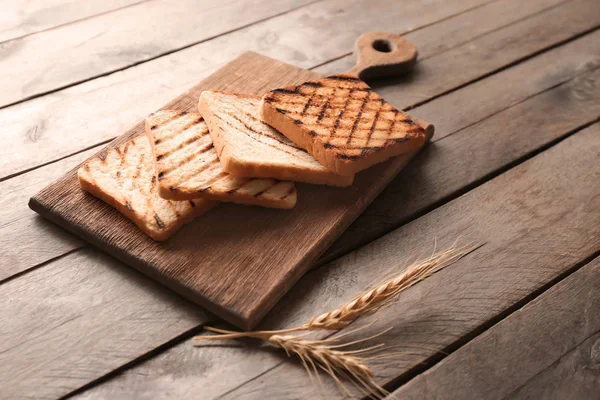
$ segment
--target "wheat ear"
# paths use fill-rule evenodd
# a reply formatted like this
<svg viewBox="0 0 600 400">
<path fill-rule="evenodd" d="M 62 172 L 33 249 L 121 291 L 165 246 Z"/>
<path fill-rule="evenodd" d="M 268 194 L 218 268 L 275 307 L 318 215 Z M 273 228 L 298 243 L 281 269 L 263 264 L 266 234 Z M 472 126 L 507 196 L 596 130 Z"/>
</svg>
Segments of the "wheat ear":
<svg viewBox="0 0 600 400">
<path fill-rule="evenodd" d="M 293 355 L 297 356 L 308 373 L 312 377 L 311 369 L 318 379 L 319 369 L 328 374 L 345 393 L 352 396 L 343 382 L 347 381 L 351 383 L 366 396 L 380 398 L 387 395 L 386 391 L 375 382 L 373 373 L 365 363 L 361 355 L 380 347 L 378 346 L 365 349 L 349 351 L 339 350 L 340 348 L 356 343 L 330 345 L 328 340 L 311 340 L 303 339 L 293 336 L 273 335 L 267 339 L 271 343 L 285 350 L 289 358 Z"/>
<path fill-rule="evenodd" d="M 319 329 L 332 330 L 338 330 L 344 328 L 361 316 L 371 313 L 384 306 L 396 295 L 455 262 L 480 246 L 471 246 L 469 247 L 453 247 L 441 253 L 432 256 L 426 260 L 414 263 L 406 271 L 359 295 L 337 309 L 312 318 L 302 327 L 306 330 L 315 330 Z"/>
<path fill-rule="evenodd" d="M 338 330 L 346 327 L 359 317 L 375 311 L 386 304 L 401 292 L 453 263 L 481 246 L 480 244 L 458 247 L 454 246 L 440 253 L 433 255 L 427 259 L 415 263 L 402 273 L 357 296 L 337 309 L 312 318 L 303 325 L 289 329 L 265 331 L 239 332 L 208 327 L 203 329 L 220 334 L 209 336 L 197 336 L 193 338 L 193 344 L 198 345 L 207 340 L 220 340 L 249 337 L 267 340 L 273 335 L 282 335 L 300 331 L 315 330 Z"/>
</svg>

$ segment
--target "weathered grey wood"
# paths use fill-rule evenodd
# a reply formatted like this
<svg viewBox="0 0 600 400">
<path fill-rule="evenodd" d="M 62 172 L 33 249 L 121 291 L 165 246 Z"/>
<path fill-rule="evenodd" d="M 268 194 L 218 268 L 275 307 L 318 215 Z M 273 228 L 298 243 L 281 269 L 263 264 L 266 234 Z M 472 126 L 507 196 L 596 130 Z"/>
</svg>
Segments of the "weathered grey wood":
<svg viewBox="0 0 600 400">
<path fill-rule="evenodd" d="M 471 206 L 462 203 L 475 195 L 470 193 L 459 200 L 413 223 L 394 234 L 395 239 L 383 239 L 337 262 L 317 271 L 313 277 L 303 280 L 278 308 L 265 326 L 288 326 L 304 319 L 312 313 L 317 313 L 338 304 L 377 277 L 383 267 L 402 265 L 405 260 L 423 253 L 423 247 L 431 243 L 431 237 L 438 236 L 442 247 L 457 236 L 459 231 L 464 235 L 487 239 L 486 235 L 482 235 L 478 223 L 475 232 L 463 226 L 474 220 L 473 212 L 477 214 L 480 224 L 486 228 L 489 236 L 513 247 L 505 249 L 505 259 L 492 260 L 491 264 L 502 268 L 496 279 L 512 276 L 517 284 L 512 292 L 504 285 L 501 289 L 507 292 L 496 300 L 509 302 L 517 295 L 524 296 L 528 293 L 527 285 L 539 285 L 544 282 L 542 273 L 536 269 L 540 265 L 548 264 L 554 267 L 544 271 L 550 275 L 557 273 L 557 266 L 573 262 L 574 255 L 585 253 L 590 246 L 584 241 L 598 236 L 595 231 L 584 232 L 585 224 L 593 220 L 588 214 L 596 209 L 593 203 L 586 209 L 575 209 L 578 216 L 577 220 L 568 219 L 568 211 L 572 206 L 597 197 L 589 193 L 579 193 L 573 188 L 579 185 L 587 190 L 594 190 L 592 183 L 598 176 L 589 176 L 595 171 L 584 173 L 577 170 L 570 172 L 572 167 L 589 170 L 590 158 L 595 156 L 592 139 L 597 138 L 597 128 L 582 139 L 592 154 L 585 157 L 585 152 L 573 157 L 563 143 L 552 154 L 561 156 L 553 161 L 563 163 L 565 159 L 573 161 L 560 169 L 561 174 L 551 188 L 536 188 L 526 196 L 517 193 L 514 203 L 508 202 L 501 207 L 496 207 L 506 198 L 506 193 L 495 195 L 485 188 L 491 185 L 502 191 L 508 186 L 506 182 L 531 181 L 527 171 L 552 170 L 552 165 L 542 165 L 537 168 L 531 167 L 532 162 L 538 164 L 544 154 L 503 176 L 503 182 L 497 184 L 493 181 L 476 190 L 476 198 L 470 201 Z M 268 353 L 250 352 L 246 348 L 240 353 L 233 349 L 214 348 L 202 349 L 191 349 L 189 343 L 185 343 L 151 361 L 159 364 L 142 364 L 140 375 L 135 369 L 117 379 L 115 384 L 95 395 L 100 398 L 114 395 L 128 397 L 134 394 L 129 390 L 139 390 L 136 394 L 178 393 L 191 395 L 201 390 L 209 398 L 235 386 L 235 378 L 250 378 L 281 361 L 280 355 Z M 515 254 L 527 253 L 530 245 L 535 250 L 539 242 L 548 243 L 547 251 L 540 255 L 534 252 L 531 257 L 556 257 L 554 253 L 568 251 L 571 257 L 562 258 L 555 263 L 550 263 L 538 258 L 528 268 L 510 268 L 518 259 Z M 473 313 L 473 319 L 479 313 L 465 304 L 461 297 L 473 291 L 460 289 L 461 279 L 444 277 L 439 285 L 444 285 L 454 280 L 451 293 L 455 296 L 450 303 L 455 305 L 454 312 Z M 549 232 L 553 240 L 548 240 L 543 236 L 546 232 L 535 226 L 542 223 L 535 218 L 540 218 L 554 224 L 557 219 L 538 209 L 553 206 L 561 208 L 553 212 L 566 214 L 563 223 L 556 228 L 563 233 Z M 519 235 L 528 233 L 529 237 L 520 247 L 517 239 L 510 235 L 511 229 L 493 223 L 486 211 L 492 210 L 518 225 L 513 228 Z M 471 273 L 465 280 L 475 282 L 475 293 L 485 294 L 490 282 L 483 280 L 487 269 L 480 266 L 476 268 L 471 264 L 468 269 Z M 215 386 L 209 385 L 218 376 L 221 368 L 229 368 L 228 381 Z M 454 340 L 460 337 L 461 315 L 448 325 L 455 333 L 448 338 Z M 496 311 L 498 306 L 491 301 L 476 297 L 470 301 Z M 445 299 L 445 292 L 429 300 L 429 305 L 434 311 Z M 439 330 L 440 325 L 445 327 L 441 311 L 431 323 L 431 329 Z M 556 186 L 564 187 L 569 199 L 544 197 L 557 194 Z M 419 315 L 418 310 L 401 310 L 398 315 L 406 314 L 409 326 L 412 316 Z M 412 344 L 423 345 L 421 333 L 414 330 L 408 330 L 414 335 Z M 185 369 L 195 360 L 202 360 L 198 372 Z M 421 325 L 427 326 L 427 319 L 433 312 L 424 312 Z M 545 174 L 543 178 L 534 176 L 541 186 L 547 178 Z M 419 299 L 407 305 L 421 304 L 425 299 Z M 438 332 L 437 341 L 440 337 L 448 339 L 444 332 Z M 389 265 L 383 260 L 373 255 L 388 257 Z M 425 293 L 437 293 L 437 289 L 427 289 Z M 481 202 L 486 205 L 485 209 L 478 208 Z M 474 323 L 478 322 L 467 318 L 465 322 Z M 532 232 L 527 232 L 528 227 L 535 228 Z M 242 365 L 254 365 L 245 369 Z M 495 254 L 493 247 L 488 253 Z M 512 275 L 501 275 L 512 271 Z M 536 217 L 535 212 L 543 213 Z M 569 187 L 564 181 L 571 182 Z M 231 370 L 236 366 L 240 370 Z M 299 385 L 308 385 L 303 381 Z M 518 215 L 510 215 L 518 211 Z"/>
<path fill-rule="evenodd" d="M 374 362 L 373 370 L 380 384 L 386 384 L 426 362 L 438 352 L 467 339 L 478 328 L 520 302 L 527 296 L 568 271 L 600 249 L 600 225 L 596 223 L 600 214 L 600 186 L 594 183 L 600 179 L 600 166 L 596 161 L 600 152 L 600 123 L 562 143 L 423 217 L 345 257 L 328 269 L 328 277 L 343 286 L 353 271 L 361 271 L 354 279 L 376 281 L 387 265 L 397 263 L 399 255 L 421 253 L 428 238 L 437 237 L 442 247 L 461 236 L 467 240 L 485 241 L 486 245 L 449 268 L 444 270 L 404 293 L 397 302 L 378 312 L 376 316 L 358 321 L 350 329 L 364 328 L 343 338 L 348 341 L 370 336 L 391 327 L 390 331 L 375 340 L 364 342 L 365 347 L 382 342 L 400 352 L 395 358 Z M 226 395 L 222 399 L 259 399 L 267 393 L 277 399 L 309 398 L 317 395 L 316 389 L 298 362 L 279 365 L 257 379 L 251 380 Z M 343 397 L 330 379 L 323 390 L 328 398 Z M 321 288 L 304 288 L 304 298 L 314 297 Z"/>
<path fill-rule="evenodd" d="M 111 13 L 76 22 L 43 32 L 4 43 L 0 51 L 2 63 L 0 106 L 4 106 L 53 90 L 136 64 L 175 50 L 231 31 L 265 18 L 271 17 L 315 0 L 284 0 L 275 2 L 256 0 L 252 3 L 252 12 L 243 12 L 248 6 L 248 2 L 237 0 L 216 3 L 208 0 L 183 0 L 175 2 L 164 0 L 154 0 L 118 10 Z"/>
<path fill-rule="evenodd" d="M 448 90 L 446 88 L 468 83 L 476 77 L 480 77 L 505 65 L 502 61 L 509 57 L 515 61 L 581 33 L 595 28 L 600 25 L 600 10 L 596 2 L 585 0 L 573 0 L 527 18 L 508 27 L 482 36 L 476 41 L 467 43 L 452 50 L 441 53 L 435 60 L 442 68 L 434 70 L 432 75 L 428 68 L 416 69 L 410 80 L 411 86 L 405 98 L 411 97 L 411 104 L 425 100 Z M 402 105 L 393 94 L 382 88 L 381 94 L 395 104 Z M 475 59 L 469 68 L 465 68 L 462 59 L 466 58 Z M 478 49 L 479 46 L 490 50 L 483 55 Z M 428 81 L 435 79 L 434 86 Z"/>
<path fill-rule="evenodd" d="M 435 33 L 428 27 L 417 29 L 412 29 L 403 36 L 413 43 L 418 44 L 418 62 L 422 62 L 438 54 L 471 41 L 477 37 L 505 27 L 527 17 L 564 3 L 566 0 L 541 0 L 522 2 L 515 0 L 496 0 L 484 3 L 479 6 L 436 23 Z M 315 69 L 319 72 L 326 75 L 348 70 L 354 66 L 355 56 L 348 51 L 347 55 L 323 64 Z"/>
<path fill-rule="evenodd" d="M 541 398 L 549 400 L 559 400 L 563 399 L 582 400 L 593 399 L 600 392 L 600 359 L 599 355 L 600 347 L 600 332 L 598 332 L 564 355 L 552 365 L 540 373 L 515 392 L 506 397 L 506 399 L 525 400 L 536 400 Z"/>
<path fill-rule="evenodd" d="M 404 78 L 387 81 L 380 86 L 374 86 L 385 98 L 398 107 L 406 107 L 418 103 L 445 92 L 454 87 L 465 84 L 492 71 L 504 67 L 508 58 L 513 62 L 564 40 L 571 36 L 598 27 L 600 18 L 600 11 L 595 2 L 586 0 L 574 0 L 556 6 L 500 29 L 495 30 L 457 47 L 444 51 L 429 59 L 419 60 L 413 74 Z M 342 59 L 316 69 L 319 73 L 327 74 L 340 68 L 344 69 L 353 62 L 349 59 Z M 419 41 L 426 35 L 425 31 L 413 38 L 414 34 L 407 34 L 406 38 L 421 48 Z M 391 83 L 405 86 L 403 92 L 389 89 Z M 458 17 L 462 20 L 471 19 L 469 14 Z M 472 62 L 467 69 L 464 65 L 465 60 Z M 496 14 L 490 13 L 488 19 Z M 434 46 L 431 40 L 429 46 Z"/>
<path fill-rule="evenodd" d="M 129 268 L 123 268 L 115 259 L 91 249 L 69 255 L 45 267 L 27 274 L 27 279 L 13 279 L 0 287 L 0 320 L 0 385 L 3 399 L 44 398 L 56 398 L 142 355 L 205 321 L 207 317 L 204 311 L 173 294 Z"/>
<path fill-rule="evenodd" d="M 183 357 L 189 357 L 188 359 L 189 363 L 185 365 L 189 367 L 196 364 L 193 363 L 194 360 L 201 360 L 204 362 L 198 367 L 202 371 L 198 373 L 208 376 L 212 376 L 213 380 L 204 382 L 212 382 L 220 376 L 217 369 L 211 369 L 210 366 L 217 367 L 220 365 L 215 365 L 215 358 L 224 358 L 223 349 L 219 348 L 212 348 L 214 351 L 214 356 L 204 357 L 208 353 L 203 352 L 194 354 L 192 361 L 189 360 L 193 356 L 190 356 L 185 347 L 186 352 L 182 352 Z M 334 298 L 330 302 L 332 303 L 325 303 L 323 309 L 327 307 L 327 304 L 334 303 L 336 299 L 340 301 L 344 298 L 353 287 L 346 285 L 339 285 L 333 279 L 328 289 Z M 170 386 L 169 381 L 172 380 L 171 370 L 167 369 L 162 371 L 153 368 L 152 370 L 153 374 L 150 376 L 154 376 L 161 383 L 165 385 L 164 388 L 174 388 L 174 386 Z M 307 303 L 299 302 L 297 305 L 295 310 L 300 309 L 307 304 L 319 304 L 319 298 L 314 299 L 302 299 Z M 258 361 L 264 360 L 264 353 L 253 353 Z M 175 359 L 171 358 L 170 360 L 172 364 L 178 365 L 182 365 L 182 359 Z M 239 370 L 232 369 L 230 375 L 238 378 L 240 374 Z M 294 310 L 292 306 L 288 314 L 300 319 L 302 316 L 298 317 L 298 314 L 294 314 Z M 358 277 L 362 270 L 357 266 L 354 272 L 355 276 L 353 278 Z M 254 369 L 264 366 L 264 364 L 256 364 L 251 368 Z M 194 381 L 199 379 L 198 376 L 187 377 Z M 354 287 L 357 291 L 359 289 L 358 285 L 365 282 L 361 281 Z M 233 363 L 226 363 L 232 368 L 237 364 Z M 153 386 L 147 382 L 142 383 L 144 384 L 148 384 L 150 390 Z M 196 395 L 199 393 L 197 390 L 190 395 Z M 329 281 L 321 283 L 329 285 Z M 183 378 L 183 372 L 179 376 Z M 423 246 L 415 246 L 415 248 L 421 247 Z M 173 353 L 164 353 L 168 355 Z M 220 389 L 224 389 L 222 386 Z M 149 373 L 152 372 L 148 370 Z"/>
<path fill-rule="evenodd" d="M 497 324 L 449 356 L 434 367 L 410 381 L 392 394 L 389 399 L 473 399 L 477 398 L 494 399 L 516 398 L 547 399 L 591 399 L 600 393 L 600 362 L 594 348 L 600 336 L 600 260 L 597 258 L 519 310 Z"/>
<path fill-rule="evenodd" d="M 573 53 L 574 64 L 561 66 L 550 61 L 551 57 L 540 57 L 541 64 L 535 59 L 516 68 L 497 75 L 414 110 L 415 116 L 426 117 L 440 128 L 434 145 L 425 149 L 412 164 L 390 183 L 382 193 L 327 251 L 327 259 L 332 259 L 385 233 L 474 184 L 486 179 L 497 171 L 559 138 L 567 132 L 597 119 L 600 112 L 600 104 L 597 100 L 600 95 L 600 49 L 597 44 L 599 35 L 595 33 L 577 44 L 590 47 L 589 57 L 580 58 Z M 575 78 L 525 101 L 512 97 L 528 87 L 544 86 L 544 82 L 558 82 L 570 75 Z M 536 73 L 537 65 L 542 71 L 541 63 L 550 63 L 546 73 Z M 444 124 L 436 124 L 436 115 L 450 127 L 449 131 L 443 128 Z M 479 122 L 480 114 L 492 116 Z M 456 106 L 466 112 L 452 112 Z M 490 97 L 490 101 L 479 101 L 483 96 Z M 516 102 L 515 106 L 501 110 Z M 475 146 L 471 147 L 471 142 L 477 142 Z M 463 119 L 468 113 L 472 116 Z"/>
<path fill-rule="evenodd" d="M 27 207 L 28 199 L 48 184 L 64 175 L 67 171 L 75 167 L 100 149 L 92 149 L 67 158 L 52 165 L 47 168 L 40 168 L 31 172 L 0 183 L 0 219 L 1 223 L 0 228 L 0 282 L 10 277 L 56 257 L 83 246 L 83 241 L 59 227 L 43 219 Z"/>
<path fill-rule="evenodd" d="M 434 142 L 448 135 L 526 99 L 596 67 L 596 60 L 600 59 L 600 32 L 595 32 L 504 71 L 412 110 L 411 113 L 437 123 L 437 130 Z M 565 133 L 560 127 L 555 127 L 548 136 L 527 135 L 520 138 L 527 143 L 508 154 L 499 155 L 501 160 L 482 158 L 477 169 L 467 168 L 471 173 L 468 181 L 462 182 L 463 176 L 443 173 L 448 168 L 452 168 L 455 150 L 451 150 L 444 162 L 434 157 L 422 156 L 424 160 L 396 179 L 373 204 L 325 254 L 325 259 L 331 259 L 375 238 L 419 212 L 439 202 L 445 197 L 494 171 L 500 166 L 509 163 Z M 82 242 L 72 239 L 70 235 L 52 236 L 46 234 L 51 225 L 35 217 L 22 201 L 12 201 L 8 198 L 0 212 L 5 216 L 6 230 L 0 226 L 0 240 L 2 252 L 13 257 L 4 263 L 0 257 L 0 276 L 18 272 L 80 246 Z M 21 176 L 0 183 L 0 191 L 8 192 L 21 191 L 21 187 L 33 185 L 26 193 L 31 194 L 40 189 L 48 182 L 76 165 L 67 159 Z M 570 127 L 577 127 L 580 117 L 586 121 L 595 116 L 594 108 L 580 107 L 585 103 L 572 102 L 561 111 L 569 115 Z M 537 122 L 529 121 L 526 114 L 517 118 L 524 123 L 523 128 L 533 130 Z M 30 251 L 18 251 L 21 241 L 26 236 Z M 544 120 L 542 126 L 552 123 L 552 120 Z M 451 141 L 447 148 L 456 145 L 457 141 Z M 432 149 L 430 154 L 438 154 L 439 150 Z M 429 179 L 433 179 L 437 184 L 428 184 Z M 46 168 L 53 172 L 37 172 Z M 478 101 L 483 96 L 490 101 Z M 472 132 L 478 132 L 478 128 L 471 127 Z M 44 182 L 43 178 L 47 173 L 48 179 Z"/>
<path fill-rule="evenodd" d="M 12 0 L 2 0 L 2 13 L 0 13 L 0 43 L 51 28 L 128 6 L 147 0 L 88 0 L 84 2 L 73 0 L 38 0 L 34 1 Z"/>
<path fill-rule="evenodd" d="M 162 94 L 168 94 L 172 91 L 159 91 L 160 96 L 149 96 L 145 87 L 147 80 L 146 73 L 141 73 L 142 78 L 133 81 L 128 79 L 113 83 L 105 82 L 101 88 L 88 87 L 90 83 L 115 78 L 118 74 L 83 84 L 73 88 L 24 103 L 1 111 L 0 123 L 8 126 L 9 135 L 14 132 L 16 136 L 9 136 L 9 143 L 0 150 L 2 165 L 9 168 L 20 162 L 30 163 L 37 162 L 37 157 L 52 154 L 52 157 L 61 156 L 61 152 L 75 150 L 88 144 L 87 139 L 96 144 L 98 140 L 114 137 L 116 131 L 112 127 L 116 124 L 119 129 L 128 127 L 120 118 L 131 118 L 129 112 L 147 101 L 155 102 L 156 97 L 162 101 Z M 80 242 L 72 240 L 64 241 L 63 237 L 47 236 L 46 231 L 48 224 L 36 218 L 36 224 L 28 223 L 43 229 L 31 229 L 23 234 L 5 236 L 5 253 L 13 254 L 15 240 L 26 234 L 33 250 L 36 246 L 51 251 L 43 255 L 18 252 L 13 256 L 20 257 L 5 265 L 0 261 L 1 270 L 19 271 L 62 254 L 79 246 Z M 24 204 L 11 202 L 6 205 L 21 207 L 19 212 L 7 210 L 9 222 L 12 222 L 11 214 L 20 217 L 27 214 L 30 222 L 32 215 L 29 210 L 23 210 Z M 8 181 L 0 183 L 0 188 L 10 191 L 22 184 L 20 180 L 14 185 Z M 71 168 L 64 161 L 45 168 L 59 169 L 65 172 Z M 282 26 L 282 21 L 263 29 L 274 30 Z M 26 151 L 29 157 L 15 157 L 15 153 Z M 160 62 L 163 58 L 124 72 Z M 207 54 L 220 54 L 214 49 L 205 49 Z M 162 104 L 155 104 L 145 112 L 149 113 Z M 301 18 L 295 13 L 289 13 L 285 17 Z M 247 36 L 233 38 L 236 44 Z M 17 126 L 23 126 L 29 133 L 19 131 Z M 433 13 L 428 18 L 433 18 L 440 15 Z M 430 26 L 427 30 L 435 31 L 435 26 Z M 453 4 L 457 10 L 461 9 L 457 4 Z M 106 98 L 115 99 L 107 103 Z M 187 74 L 192 75 L 192 67 Z M 358 9 L 345 12 L 358 12 Z M 44 186 L 37 184 L 39 190 Z M 197 53 L 196 58 L 204 54 Z M 37 240 L 34 234 L 39 234 Z M 21 225 L 16 224 L 17 230 Z M 80 117 L 73 120 L 73 116 Z"/>
<path fill-rule="evenodd" d="M 435 237 L 441 249 L 458 239 L 487 241 L 486 245 L 458 263 L 403 293 L 397 302 L 378 313 L 377 319 L 367 318 L 351 328 L 374 324 L 347 339 L 368 335 L 392 326 L 393 330 L 380 339 L 390 346 L 399 345 L 395 350 L 408 352 L 375 367 L 378 379 L 385 382 L 419 365 L 437 352 L 462 339 L 471 332 L 600 249 L 600 226 L 594 223 L 600 209 L 600 187 L 594 184 L 600 176 L 600 166 L 594 162 L 600 150 L 600 125 L 596 124 L 456 200 L 332 263 L 307 274 L 275 308 L 260 328 L 290 327 L 305 321 L 310 316 L 332 309 L 393 270 L 400 270 L 409 262 L 429 254 Z M 230 346 L 218 344 L 218 358 L 210 359 L 215 347 L 194 348 L 187 341 L 78 396 L 82 399 L 155 397 L 173 392 L 183 397 L 202 392 L 206 398 L 217 398 L 225 393 L 223 385 L 213 383 L 222 368 L 239 378 L 238 382 L 249 381 L 237 389 L 230 383 L 227 398 L 264 398 L 267 394 L 274 399 L 314 397 L 313 386 L 298 363 L 284 362 L 285 354 L 255 350 L 233 341 Z M 208 366 L 199 373 L 186 369 L 188 357 Z M 339 395 L 328 379 L 325 397 Z"/>
<path fill-rule="evenodd" d="M 252 12 L 244 12 L 249 5 L 243 1 L 216 3 L 206 0 L 201 2 L 190 0 L 174 2 L 164 0 L 156 0 L 120 10 L 105 16 L 100 16 L 11 42 L 0 55 L 6 57 L 2 85 L 5 89 L 0 95 L 0 105 L 5 105 L 136 64 L 183 47 L 188 46 L 266 18 L 315 1 L 311 0 L 289 0 L 273 2 L 258 0 L 251 4 Z M 391 9 L 396 3 L 390 0 L 383 0 L 379 6 L 364 7 L 365 1 L 348 3 L 342 0 L 334 0 L 327 3 L 318 2 L 304 10 L 306 18 L 322 18 L 323 9 L 329 7 L 338 20 L 344 16 L 336 10 L 360 7 L 363 17 L 365 12 L 375 13 L 391 22 L 390 15 L 381 14 L 380 10 Z M 407 16 L 424 14 L 425 5 L 407 1 L 403 7 L 407 12 Z M 356 36 L 347 34 L 330 37 L 331 41 L 349 41 L 348 50 Z M 428 7 L 444 7 L 444 1 L 436 0 Z M 356 24 L 351 20 L 344 20 L 349 25 L 359 25 L 353 29 L 361 29 L 360 23 Z M 464 0 L 462 2 L 480 4 L 482 0 Z M 277 32 L 274 37 L 266 37 L 266 41 L 277 40 Z M 35 63 L 27 63 L 33 58 L 40 61 Z M 189 18 L 191 12 L 196 18 Z"/>
<path fill-rule="evenodd" d="M 294 65 L 309 68 L 338 56 L 341 51 L 351 50 L 355 39 L 366 31 L 375 29 L 399 32 L 428 25 L 479 4 L 485 0 L 435 0 L 435 4 L 410 3 L 408 7 L 391 6 L 392 0 L 362 0 L 349 3 L 341 0 L 334 0 L 305 7 L 140 65 L 57 92 L 0 110 L 0 125 L 7 128 L 3 138 L 5 144 L 0 150 L 0 179 L 74 153 L 115 137 L 221 66 L 246 50 L 253 50 Z M 334 21 L 342 18 L 350 24 L 343 35 L 336 34 L 336 25 L 324 26 L 323 19 Z M 535 11 L 535 7 L 523 7 L 524 11 L 515 11 L 511 17 L 513 21 Z M 384 20 L 381 13 L 364 14 L 365 7 L 386 10 Z M 322 40 L 324 28 L 332 31 L 327 41 Z M 442 42 L 449 38 L 438 36 Z M 481 34 L 479 28 L 473 34 Z M 433 27 L 424 28 L 432 32 Z M 495 24 L 488 24 L 493 30 Z M 470 31 L 466 29 L 463 38 Z"/>
</svg>

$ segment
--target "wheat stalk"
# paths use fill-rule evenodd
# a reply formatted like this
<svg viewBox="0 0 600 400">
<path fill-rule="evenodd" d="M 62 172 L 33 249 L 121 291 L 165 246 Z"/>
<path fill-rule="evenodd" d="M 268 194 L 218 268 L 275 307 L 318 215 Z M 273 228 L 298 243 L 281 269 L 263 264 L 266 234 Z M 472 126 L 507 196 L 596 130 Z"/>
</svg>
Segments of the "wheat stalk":
<svg viewBox="0 0 600 400">
<path fill-rule="evenodd" d="M 459 247 L 454 246 L 438 254 L 433 255 L 427 259 L 415 263 L 402 273 L 357 296 L 342 306 L 334 310 L 312 318 L 304 324 L 293 328 L 278 330 L 246 332 L 239 332 L 208 327 L 203 329 L 220 334 L 211 336 L 197 336 L 193 338 L 193 344 L 198 345 L 207 340 L 220 340 L 249 337 L 267 340 L 274 335 L 282 335 L 301 331 L 322 330 L 338 330 L 346 327 L 358 318 L 375 311 L 389 303 L 389 301 L 403 291 L 453 263 L 481 246 L 481 244 Z"/>
<path fill-rule="evenodd" d="M 334 345 L 330 345 L 331 340 L 308 340 L 293 336 L 272 335 L 267 340 L 271 343 L 285 350 L 289 358 L 293 355 L 297 356 L 312 380 L 314 371 L 315 378 L 319 379 L 319 370 L 323 371 L 329 375 L 341 389 L 351 396 L 343 381 L 347 381 L 351 383 L 366 396 L 380 398 L 388 393 L 374 381 L 374 375 L 360 355 L 374 350 L 380 347 L 379 345 L 364 349 L 348 351 L 338 349 L 370 339 L 364 339 L 356 342 Z"/>
</svg>

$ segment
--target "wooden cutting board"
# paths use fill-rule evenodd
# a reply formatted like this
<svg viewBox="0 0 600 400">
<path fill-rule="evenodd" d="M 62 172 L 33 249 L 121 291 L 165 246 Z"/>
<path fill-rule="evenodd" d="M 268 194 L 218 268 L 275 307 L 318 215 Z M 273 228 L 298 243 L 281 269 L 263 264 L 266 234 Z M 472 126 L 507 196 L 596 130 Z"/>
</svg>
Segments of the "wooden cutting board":
<svg viewBox="0 0 600 400">
<path fill-rule="evenodd" d="M 154 242 L 116 210 L 80 189 L 76 175 L 77 167 L 30 199 L 29 205 L 35 211 L 216 314 L 243 329 L 251 329 L 275 304 L 408 162 L 412 156 L 408 154 L 357 174 L 354 185 L 345 189 L 297 183 L 298 203 L 293 210 L 278 210 L 228 204 L 222 204 L 183 228 L 166 242 Z M 309 79 L 320 78 L 319 74 L 295 67 L 252 52 L 246 52 L 164 107 L 168 109 L 196 111 L 198 98 L 202 90 L 213 89 L 251 93 L 261 95 L 271 88 L 301 83 Z M 107 148 L 114 147 L 144 132 L 143 122 L 108 144 Z"/>
</svg>

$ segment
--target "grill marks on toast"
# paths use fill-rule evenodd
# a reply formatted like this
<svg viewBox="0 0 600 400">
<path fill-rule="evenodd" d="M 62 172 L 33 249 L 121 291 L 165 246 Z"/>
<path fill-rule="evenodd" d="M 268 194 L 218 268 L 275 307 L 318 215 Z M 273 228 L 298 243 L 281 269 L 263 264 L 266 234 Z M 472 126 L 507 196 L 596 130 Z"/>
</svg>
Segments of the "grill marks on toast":
<svg viewBox="0 0 600 400">
<path fill-rule="evenodd" d="M 150 144 L 148 138 L 143 135 L 131 140 L 115 148 L 110 149 L 103 153 L 103 157 L 95 157 L 87 161 L 78 171 L 78 177 L 82 188 L 114 207 L 131 220 L 143 231 L 152 238 L 156 240 L 165 240 L 183 225 L 199 215 L 209 210 L 215 203 L 210 201 L 200 199 L 187 202 L 179 202 L 162 199 L 158 194 Z"/>
<path fill-rule="evenodd" d="M 296 124 L 300 122 L 308 134 L 324 148 L 340 160 L 357 160 L 369 156 L 369 154 L 395 146 L 400 142 L 415 141 L 420 144 L 424 143 L 426 134 L 423 128 L 413 122 L 409 117 L 386 102 L 366 84 L 355 77 L 343 74 L 330 76 L 319 81 L 307 82 L 298 86 L 273 90 L 266 94 L 263 100 L 265 104 L 278 109 L 285 118 L 289 118 Z"/>
<path fill-rule="evenodd" d="M 175 200 L 187 200 L 200 198 L 277 208 L 292 208 L 296 201 L 295 189 L 292 182 L 282 182 L 272 179 L 253 179 L 237 178 L 225 172 L 221 165 L 206 124 L 198 113 L 180 113 L 176 111 L 164 110 L 151 115 L 146 119 L 146 131 L 152 145 L 159 194 L 165 198 Z M 288 190 L 293 191 L 294 195 L 289 197 L 280 196 L 278 185 L 284 186 Z"/>
<path fill-rule="evenodd" d="M 237 176 L 269 177 L 278 179 L 339 186 L 349 186 L 352 182 L 353 176 L 343 177 L 331 172 L 316 160 L 301 147 L 265 123 L 260 118 L 260 106 L 261 98 L 257 96 L 208 90 L 200 95 L 199 109 L 205 117 L 224 169 Z M 300 105 L 306 110 L 313 108 L 310 101 Z M 284 93 L 296 93 L 295 89 L 285 89 Z"/>
</svg>

